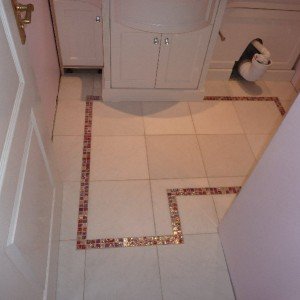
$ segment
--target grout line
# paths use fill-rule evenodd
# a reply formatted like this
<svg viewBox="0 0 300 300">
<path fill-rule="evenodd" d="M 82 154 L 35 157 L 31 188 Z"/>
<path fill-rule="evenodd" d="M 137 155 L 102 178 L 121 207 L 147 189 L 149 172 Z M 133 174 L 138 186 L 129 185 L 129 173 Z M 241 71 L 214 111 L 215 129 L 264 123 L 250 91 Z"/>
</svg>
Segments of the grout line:
<svg viewBox="0 0 300 300">
<path fill-rule="evenodd" d="M 232 290 L 234 297 L 235 300 L 237 299 L 236 294 L 235 288 L 233 282 L 229 268 L 228 262 L 227 261 L 227 257 L 226 257 L 224 249 L 221 238 L 220 237 L 219 232 L 218 234 L 219 238 L 223 254 L 226 266 L 227 272 L 229 276 L 230 283 L 232 288 Z"/>
<path fill-rule="evenodd" d="M 86 283 L 86 264 L 87 256 L 87 252 L 88 251 L 84 250 L 85 254 L 84 255 L 84 275 L 83 290 L 83 300 L 85 299 L 85 295 Z"/>
<path fill-rule="evenodd" d="M 146 132 L 145 117 L 144 112 L 144 108 L 142 103 L 141 102 L 142 116 L 144 131 L 145 140 L 146 150 L 147 163 L 149 179 L 150 189 L 151 196 L 152 210 L 154 223 L 155 231 L 155 235 L 157 235 L 157 227 L 155 218 L 154 207 L 153 194 L 153 190 L 152 183 L 150 177 L 150 169 L 148 155 L 147 139 Z M 161 273 L 160 260 L 159 255 L 158 246 L 154 246 L 156 247 L 156 252 L 158 268 L 159 278 L 160 286 L 161 298 L 162 300 L 164 299 L 163 292 L 162 278 Z"/>
<path fill-rule="evenodd" d="M 148 178 L 142 179 L 136 178 L 138 179 L 94 179 L 89 181 L 94 183 L 97 182 L 102 182 L 121 181 L 149 181 L 147 180 L 154 181 L 158 181 L 177 180 L 196 180 L 207 179 L 209 183 L 209 179 L 232 178 L 240 178 L 240 177 L 244 178 L 248 176 L 247 173 L 246 175 L 242 175 L 226 176 L 219 176 L 199 177 L 193 177 L 173 178 Z M 76 182 L 80 183 L 80 179 L 76 179 L 78 180 L 66 180 L 62 182 L 64 183 L 72 183 Z"/>
<path fill-rule="evenodd" d="M 238 112 L 236 105 L 232 102 L 233 106 L 235 111 L 241 127 L 243 131 L 245 137 L 248 145 L 250 149 L 251 153 L 252 153 L 255 160 L 255 162 L 254 167 L 255 167 L 258 161 L 254 152 L 251 146 L 250 142 L 248 138 L 248 134 L 246 133 L 246 129 L 244 127 L 243 123 L 241 119 L 241 117 Z M 249 172 L 246 176 L 247 176 L 252 172 L 253 168 L 253 166 L 252 166 Z"/>
<path fill-rule="evenodd" d="M 150 187 L 150 193 L 152 209 L 152 213 L 154 225 L 155 235 L 157 235 L 157 228 L 155 218 L 154 207 L 153 194 L 152 185 L 150 177 L 150 170 L 148 154 L 148 150 L 146 136 L 146 128 L 145 124 L 144 113 L 143 105 L 144 104 L 140 103 L 141 107 L 142 119 L 143 123 L 144 135 L 145 144 L 146 154 L 147 167 L 149 179 L 148 179 Z"/>
<path fill-rule="evenodd" d="M 59 242 L 75 242 L 76 244 L 77 239 L 75 238 L 66 239 L 68 238 L 59 240 Z"/>
<path fill-rule="evenodd" d="M 196 236 L 211 235 L 218 235 L 218 231 L 214 231 L 216 232 L 211 232 L 195 233 L 188 233 L 183 236 L 189 236 L 191 237 Z"/>
<path fill-rule="evenodd" d="M 141 135 L 143 134 L 137 135 L 111 135 L 107 134 L 99 135 L 94 135 L 94 138 L 105 137 L 144 137 L 142 136 L 151 137 L 155 137 L 160 136 L 158 137 L 165 136 L 195 136 L 202 135 L 206 136 L 219 135 L 243 135 L 243 133 L 191 133 L 187 134 L 177 133 L 171 133 L 169 134 L 155 134 Z M 54 137 L 77 137 L 81 137 L 85 134 L 71 134 L 73 135 L 67 134 L 60 134 L 58 135 L 54 135 Z"/>
<path fill-rule="evenodd" d="M 246 132 L 242 121 L 236 106 L 234 102 L 232 100 L 231 102 L 232 104 L 238 120 L 239 122 L 239 124 L 242 129 L 244 135 L 246 135 Z"/>
<path fill-rule="evenodd" d="M 219 227 L 220 223 L 221 219 L 220 221 L 217 211 L 216 203 L 214 198 L 215 197 L 211 196 L 214 206 L 215 213 L 218 221 L 217 228 Z"/>
<path fill-rule="evenodd" d="M 160 260 L 158 248 L 158 246 L 156 246 L 156 250 L 158 265 L 159 277 L 160 283 L 160 287 L 162 300 L 164 299 L 163 292 L 162 276 L 161 275 Z"/>
<path fill-rule="evenodd" d="M 198 136 L 195 124 L 192 113 L 191 108 L 189 103 L 188 101 L 188 106 L 190 114 L 194 128 L 195 133 L 196 133 L 195 135 L 196 139 L 200 154 L 204 170 L 206 177 L 207 178 L 208 178 L 208 174 L 207 169 L 205 162 L 204 156 L 202 151 Z"/>
</svg>

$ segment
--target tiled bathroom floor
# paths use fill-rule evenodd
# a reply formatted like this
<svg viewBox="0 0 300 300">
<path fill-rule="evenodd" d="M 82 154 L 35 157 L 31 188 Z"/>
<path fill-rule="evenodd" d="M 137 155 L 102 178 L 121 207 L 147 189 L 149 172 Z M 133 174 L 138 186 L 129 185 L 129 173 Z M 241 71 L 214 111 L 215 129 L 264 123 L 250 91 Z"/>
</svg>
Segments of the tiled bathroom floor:
<svg viewBox="0 0 300 300">
<path fill-rule="evenodd" d="M 172 235 L 167 189 L 242 186 L 283 118 L 274 101 L 224 101 L 220 100 L 188 103 L 104 103 L 93 101 L 91 158 L 88 203 L 88 226 L 87 239 L 96 239 Z M 184 240 L 184 244 L 161 246 L 76 250 L 78 213 L 85 118 L 86 95 L 101 95 L 101 81 L 99 75 L 73 74 L 62 78 L 54 135 L 54 146 L 64 186 L 64 190 L 57 299 L 131 299 L 164 300 L 201 299 L 219 300 L 235 299 L 217 231 L 218 224 L 234 200 L 235 194 L 219 194 L 178 196 L 177 200 Z M 287 111 L 297 94 L 289 82 L 263 82 L 242 85 L 237 82 L 210 81 L 206 85 L 206 94 L 210 96 L 226 96 L 277 97 Z"/>
</svg>

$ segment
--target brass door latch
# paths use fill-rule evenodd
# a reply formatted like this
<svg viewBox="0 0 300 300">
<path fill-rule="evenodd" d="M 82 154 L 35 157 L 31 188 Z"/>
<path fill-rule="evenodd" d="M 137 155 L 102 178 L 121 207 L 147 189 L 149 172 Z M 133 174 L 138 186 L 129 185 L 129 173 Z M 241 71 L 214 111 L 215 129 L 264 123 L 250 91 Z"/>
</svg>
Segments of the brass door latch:
<svg viewBox="0 0 300 300">
<path fill-rule="evenodd" d="M 31 22 L 31 15 L 34 10 L 34 6 L 31 4 L 24 5 L 20 3 L 19 3 L 15 0 L 11 0 L 12 5 L 14 10 L 15 17 L 19 32 L 22 44 L 25 44 L 26 39 L 25 26 L 26 24 L 30 24 Z"/>
<path fill-rule="evenodd" d="M 220 31 L 219 30 L 219 35 L 222 42 L 226 40 L 226 39 L 222 32 Z"/>
</svg>

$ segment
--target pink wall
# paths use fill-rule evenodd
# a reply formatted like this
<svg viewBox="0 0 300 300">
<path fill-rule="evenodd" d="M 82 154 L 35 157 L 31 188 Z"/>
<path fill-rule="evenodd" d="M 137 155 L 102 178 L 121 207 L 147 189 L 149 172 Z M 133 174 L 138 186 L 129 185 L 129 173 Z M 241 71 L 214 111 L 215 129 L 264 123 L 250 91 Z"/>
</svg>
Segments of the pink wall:
<svg viewBox="0 0 300 300">
<path fill-rule="evenodd" d="M 300 95 L 296 101 L 267 150 L 232 207 L 219 227 L 219 231 L 236 294 L 238 300 L 293 300 L 300 299 L 300 133 Z"/>
<path fill-rule="evenodd" d="M 35 9 L 32 15 L 32 23 L 26 27 L 27 41 L 26 43 L 36 79 L 38 89 L 45 113 L 45 117 L 49 128 L 49 133 L 51 133 L 55 111 L 56 99 L 58 91 L 60 75 L 58 59 L 56 50 L 54 37 L 51 20 L 48 0 L 28 0 L 21 3 L 30 3 L 34 4 Z"/>
</svg>

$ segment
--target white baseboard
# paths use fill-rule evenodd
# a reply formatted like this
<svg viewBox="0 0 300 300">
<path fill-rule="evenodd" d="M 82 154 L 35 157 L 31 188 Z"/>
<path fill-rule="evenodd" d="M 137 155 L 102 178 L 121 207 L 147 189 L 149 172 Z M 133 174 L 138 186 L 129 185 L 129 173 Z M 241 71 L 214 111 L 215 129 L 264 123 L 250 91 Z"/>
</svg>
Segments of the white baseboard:
<svg viewBox="0 0 300 300">
<path fill-rule="evenodd" d="M 291 81 L 296 71 L 292 70 L 268 70 L 265 74 L 261 79 L 262 80 L 275 81 Z M 229 80 L 232 70 L 230 69 L 209 69 L 207 77 L 207 80 Z"/>
</svg>

